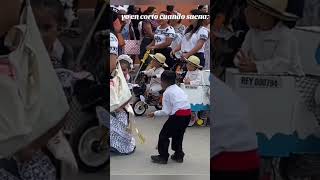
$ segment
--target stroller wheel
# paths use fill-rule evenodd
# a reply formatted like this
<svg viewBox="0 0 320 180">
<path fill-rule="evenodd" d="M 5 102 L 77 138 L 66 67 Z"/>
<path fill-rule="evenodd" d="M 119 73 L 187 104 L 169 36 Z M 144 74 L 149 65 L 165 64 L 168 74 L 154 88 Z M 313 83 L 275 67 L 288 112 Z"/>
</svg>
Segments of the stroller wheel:
<svg viewBox="0 0 320 180">
<path fill-rule="evenodd" d="M 146 112 L 147 108 L 147 107 L 144 102 L 139 99 L 133 104 L 133 110 L 136 116 L 141 116 Z"/>
</svg>

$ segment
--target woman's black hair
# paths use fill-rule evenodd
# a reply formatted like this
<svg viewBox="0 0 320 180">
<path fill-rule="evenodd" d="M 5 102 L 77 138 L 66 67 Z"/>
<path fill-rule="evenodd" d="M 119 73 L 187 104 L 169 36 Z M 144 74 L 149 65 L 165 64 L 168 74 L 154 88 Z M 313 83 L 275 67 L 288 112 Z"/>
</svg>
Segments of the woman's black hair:
<svg viewBox="0 0 320 180">
<path fill-rule="evenodd" d="M 200 10 L 206 5 L 199 5 L 198 8 L 198 10 Z"/>
<path fill-rule="evenodd" d="M 135 6 L 134 5 L 130 5 L 128 8 L 127 14 L 131 14 L 130 15 L 134 14 L 135 8 Z"/>
<path fill-rule="evenodd" d="M 162 11 L 158 14 L 172 15 L 172 13 L 168 11 Z M 167 21 L 168 25 L 170 21 L 170 20 L 169 18 Z"/>
<path fill-rule="evenodd" d="M 176 84 L 176 73 L 172 71 L 166 70 L 162 73 L 161 77 L 161 81 L 162 81 L 169 84 L 169 85 L 173 85 Z"/>
<path fill-rule="evenodd" d="M 143 13 L 143 15 L 149 15 L 157 8 L 155 7 L 151 6 L 147 8 Z"/>
<path fill-rule="evenodd" d="M 172 12 L 174 10 L 174 6 L 172 5 L 167 5 L 166 10 L 170 12 Z"/>
<path fill-rule="evenodd" d="M 190 26 L 186 29 L 185 34 L 189 33 L 190 32 L 191 32 L 190 36 L 187 38 L 191 38 L 194 33 L 198 31 L 200 27 L 204 25 L 205 19 L 199 19 L 197 20 L 197 24 L 194 28 L 193 24 L 189 25 Z M 191 11 L 191 14 L 194 15 L 208 15 L 208 13 L 205 13 L 197 9 L 195 9 Z"/>
</svg>

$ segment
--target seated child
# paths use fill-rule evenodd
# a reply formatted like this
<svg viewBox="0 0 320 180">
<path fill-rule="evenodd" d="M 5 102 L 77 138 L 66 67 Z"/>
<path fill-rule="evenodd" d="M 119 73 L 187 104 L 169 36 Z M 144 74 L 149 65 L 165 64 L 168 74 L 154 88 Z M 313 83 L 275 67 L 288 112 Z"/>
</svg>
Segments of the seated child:
<svg viewBox="0 0 320 180">
<path fill-rule="evenodd" d="M 257 0 L 249 0 L 245 15 L 248 26 L 249 25 L 250 29 L 246 36 L 241 49 L 234 60 L 234 64 L 239 67 L 240 72 L 274 73 L 286 73 L 298 75 L 304 75 L 300 60 L 298 43 L 290 29 L 283 24 L 283 21 L 295 21 L 299 18 L 292 14 L 286 12 L 288 0 L 282 0 L 273 0 L 269 3 L 265 4 Z"/>
<path fill-rule="evenodd" d="M 60 68 L 70 69 L 73 68 L 73 51 L 71 47 L 61 42 L 58 38 L 59 34 L 59 30 L 64 22 L 63 9 L 62 5 L 59 2 L 55 1 L 43 0 L 45 1 L 33 1 L 32 4 L 33 9 L 36 21 L 43 39 L 44 44 L 48 51 L 50 57 L 52 61 L 53 66 L 55 69 Z"/>
<path fill-rule="evenodd" d="M 130 74 L 130 72 L 133 68 L 133 61 L 130 56 L 126 55 L 123 54 L 118 57 L 118 61 L 120 62 L 121 68 L 126 79 L 129 84 L 131 80 L 131 78 L 129 72 Z"/>
<path fill-rule="evenodd" d="M 161 79 L 161 75 L 164 71 L 164 68 L 162 67 L 168 67 L 166 63 L 165 64 L 166 58 L 163 54 L 159 53 L 154 54 L 156 55 L 150 54 L 150 57 L 153 59 L 151 63 L 152 63 L 151 66 L 152 68 L 146 71 L 143 71 L 141 72 L 149 77 L 151 77 L 150 84 L 147 88 L 147 92 L 149 92 L 154 95 L 158 95 L 160 90 L 162 90 L 160 77 Z"/>
<path fill-rule="evenodd" d="M 159 155 L 151 156 L 152 162 L 162 164 L 167 164 L 169 156 L 168 150 L 170 142 L 169 138 L 172 138 L 172 142 L 171 144 L 172 150 L 176 152 L 171 156 L 171 159 L 177 162 L 182 163 L 185 154 L 182 146 L 184 134 L 187 127 L 190 121 L 191 115 L 191 109 L 187 94 L 178 86 L 176 84 L 176 73 L 172 71 L 164 71 L 161 76 L 161 86 L 165 91 L 163 95 L 163 106 L 162 110 L 156 111 L 149 114 L 148 113 L 148 117 L 161 116 L 165 116 L 169 115 L 168 119 L 165 123 L 159 135 L 158 145 L 158 149 Z"/>
<path fill-rule="evenodd" d="M 199 86 L 201 82 L 201 73 L 199 69 L 197 68 L 202 68 L 202 66 L 200 64 L 200 59 L 198 57 L 194 56 L 190 56 L 187 60 L 187 70 L 188 70 L 186 75 L 183 81 L 185 84 L 195 86 Z"/>
</svg>

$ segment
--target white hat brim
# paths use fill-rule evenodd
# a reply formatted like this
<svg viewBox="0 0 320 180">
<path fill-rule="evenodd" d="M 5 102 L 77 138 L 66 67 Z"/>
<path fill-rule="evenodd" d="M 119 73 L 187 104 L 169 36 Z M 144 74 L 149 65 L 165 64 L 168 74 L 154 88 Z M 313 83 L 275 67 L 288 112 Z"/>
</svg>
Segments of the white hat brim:
<svg viewBox="0 0 320 180">
<path fill-rule="evenodd" d="M 150 57 L 156 60 L 162 65 L 166 67 L 167 67 L 169 66 L 165 63 L 161 63 L 155 56 L 156 55 L 150 54 L 149 55 Z"/>
<path fill-rule="evenodd" d="M 186 60 L 186 61 L 199 68 L 204 68 L 200 65 L 198 65 L 192 62 L 187 59 Z"/>
<path fill-rule="evenodd" d="M 247 2 L 257 8 L 258 8 L 266 13 L 270 14 L 270 15 L 280 19 L 280 20 L 289 21 L 296 21 L 300 18 L 298 16 L 291 13 L 285 12 L 281 12 L 276 9 L 273 8 L 269 6 L 268 5 L 256 0 L 247 0 Z"/>
</svg>

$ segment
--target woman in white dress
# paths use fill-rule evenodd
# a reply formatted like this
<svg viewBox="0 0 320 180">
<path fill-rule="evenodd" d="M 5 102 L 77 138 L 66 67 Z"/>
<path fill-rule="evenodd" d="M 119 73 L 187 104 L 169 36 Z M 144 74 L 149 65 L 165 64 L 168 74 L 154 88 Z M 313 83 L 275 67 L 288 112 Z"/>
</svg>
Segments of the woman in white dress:
<svg viewBox="0 0 320 180">
<path fill-rule="evenodd" d="M 124 105 L 116 111 L 111 112 L 110 121 L 110 140 L 111 152 L 122 155 L 127 155 L 133 153 L 135 149 L 135 140 L 132 134 L 128 131 L 129 125 L 129 119 L 128 106 Z M 112 87 L 113 85 L 112 81 L 114 73 L 117 67 L 118 59 L 117 61 L 118 55 L 118 40 L 114 33 L 119 32 L 121 28 L 121 25 L 117 16 L 116 10 L 112 8 L 113 15 L 112 13 L 113 21 L 113 27 L 111 28 L 110 39 L 110 73 L 111 71 L 110 80 L 110 88 L 118 88 L 116 87 Z"/>
<path fill-rule="evenodd" d="M 191 25 L 187 28 L 185 32 L 180 45 L 174 49 L 171 53 L 173 56 L 176 52 L 180 51 L 182 52 L 183 58 L 187 59 L 191 56 L 193 55 L 197 56 L 200 60 L 200 65 L 204 67 L 205 65 L 205 54 L 204 56 L 205 50 L 205 43 L 209 38 L 209 34 L 208 30 L 205 26 L 205 19 L 199 19 L 197 20 L 189 20 L 191 21 Z M 207 15 L 207 14 L 199 10 L 192 10 L 191 13 L 193 15 Z"/>
</svg>

